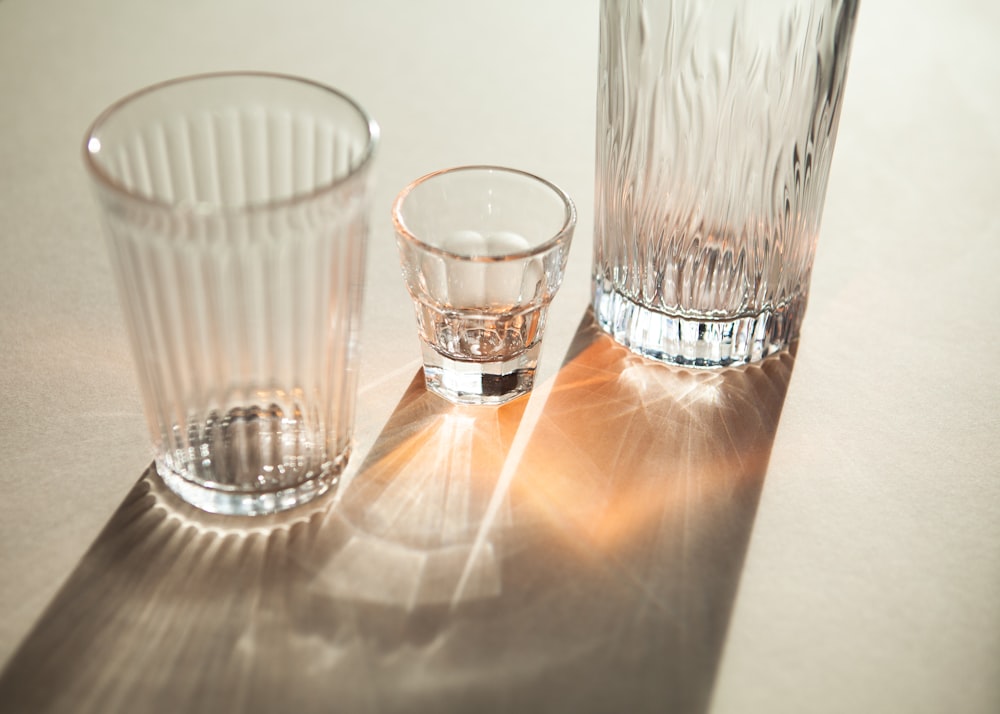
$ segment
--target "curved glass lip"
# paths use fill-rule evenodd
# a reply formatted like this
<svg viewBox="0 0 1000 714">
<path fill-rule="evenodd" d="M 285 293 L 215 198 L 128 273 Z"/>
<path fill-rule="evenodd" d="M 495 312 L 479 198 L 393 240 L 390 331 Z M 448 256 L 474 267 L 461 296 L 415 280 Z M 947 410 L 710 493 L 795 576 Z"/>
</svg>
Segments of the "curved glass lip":
<svg viewBox="0 0 1000 714">
<path fill-rule="evenodd" d="M 443 169 L 429 173 L 417 179 L 404 188 L 397 196 L 392 206 L 392 219 L 397 235 L 430 253 L 458 261 L 493 263 L 529 258 L 545 253 L 561 243 L 569 241 L 575 227 L 577 216 L 575 204 L 569 195 L 557 185 L 532 173 L 518 169 L 498 165 L 476 164 Z M 420 185 L 437 177 L 447 174 L 472 171 L 485 172 L 498 172 L 516 175 L 544 185 L 563 201 L 566 211 L 563 224 L 553 237 L 527 250 L 505 253 L 497 255 L 469 255 L 453 252 L 425 242 L 415 235 L 406 225 L 402 215 L 403 204 L 410 193 Z"/>
<path fill-rule="evenodd" d="M 380 130 L 376 121 L 360 104 L 347 94 L 317 81 L 289 74 L 249 70 L 200 73 L 177 77 L 152 84 L 124 96 L 103 110 L 86 130 L 83 145 L 84 163 L 97 184 L 128 200 L 156 209 L 173 212 L 181 211 L 199 215 L 241 215 L 282 210 L 314 201 L 350 182 L 365 171 L 371 163 L 380 139 Z M 346 102 L 365 123 L 368 133 L 364 151 L 356 165 L 347 173 L 310 191 L 283 198 L 230 206 L 211 202 L 168 202 L 135 192 L 113 177 L 98 162 L 94 156 L 102 149 L 97 135 L 104 124 L 119 111 L 137 100 L 166 88 L 178 85 L 208 80 L 237 78 L 255 78 L 298 83 L 334 96 Z"/>
</svg>

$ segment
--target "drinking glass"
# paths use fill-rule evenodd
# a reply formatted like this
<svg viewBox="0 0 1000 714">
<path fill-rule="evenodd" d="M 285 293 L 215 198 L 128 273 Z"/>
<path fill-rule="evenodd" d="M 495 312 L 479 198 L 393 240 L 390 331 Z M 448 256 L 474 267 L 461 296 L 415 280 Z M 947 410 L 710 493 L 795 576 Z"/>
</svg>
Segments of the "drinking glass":
<svg viewBox="0 0 1000 714">
<path fill-rule="evenodd" d="M 273 513 L 310 500 L 333 486 L 349 458 L 355 407 L 359 329 L 372 162 L 379 129 L 363 109 L 342 93 L 305 79 L 262 73 L 223 73 L 172 80 L 132 94 L 106 110 L 91 127 L 85 141 L 85 160 L 103 216 L 113 269 L 129 335 L 158 472 L 168 487 L 196 507 L 223 514 Z"/>
<path fill-rule="evenodd" d="M 414 302 L 421 343 L 425 378 L 428 389 L 456 404 L 499 405 L 532 391 L 548 307 L 562 281 L 576 219 L 575 205 L 566 193 L 546 180 L 518 170 L 494 166 L 468 166 L 439 171 L 418 179 L 399 194 L 392 209 L 404 279 Z"/>
<path fill-rule="evenodd" d="M 706 367 L 752 362 L 783 348 L 798 338 L 804 314 L 837 129 L 858 0 L 602 0 L 597 128 L 597 171 L 593 282 L 595 314 L 601 327 L 634 352 L 667 362 Z"/>
</svg>

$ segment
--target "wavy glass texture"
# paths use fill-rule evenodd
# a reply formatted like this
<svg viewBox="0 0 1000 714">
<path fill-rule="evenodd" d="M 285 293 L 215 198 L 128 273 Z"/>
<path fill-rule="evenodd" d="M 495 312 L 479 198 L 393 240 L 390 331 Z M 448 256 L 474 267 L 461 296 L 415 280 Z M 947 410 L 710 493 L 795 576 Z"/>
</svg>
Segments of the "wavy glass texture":
<svg viewBox="0 0 1000 714">
<path fill-rule="evenodd" d="M 326 492 L 346 464 L 351 444 L 367 219 L 367 166 L 359 166 L 369 138 L 321 115 L 237 102 L 223 109 L 179 111 L 160 120 L 117 125 L 111 135 L 101 137 L 104 155 L 96 160 L 125 193 L 98 184 L 115 274 L 138 369 L 139 380 L 160 476 L 183 499 L 209 511 L 248 514 L 281 510 Z"/>
<path fill-rule="evenodd" d="M 602 4 L 598 119 L 594 275 L 595 309 L 602 327 L 631 349 L 659 360 L 697 366 L 716 366 L 754 361 L 796 340 L 804 311 L 834 144 L 857 5 L 856 0 L 774 0 L 767 2 L 676 0 L 665 2 L 604 0 Z"/>
</svg>

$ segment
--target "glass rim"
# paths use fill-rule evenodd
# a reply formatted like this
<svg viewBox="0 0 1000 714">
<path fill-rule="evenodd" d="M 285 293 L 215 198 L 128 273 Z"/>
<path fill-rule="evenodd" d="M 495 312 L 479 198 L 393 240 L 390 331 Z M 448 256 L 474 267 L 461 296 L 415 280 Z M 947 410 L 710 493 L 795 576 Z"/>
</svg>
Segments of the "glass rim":
<svg viewBox="0 0 1000 714">
<path fill-rule="evenodd" d="M 423 175 L 402 189 L 393 202 L 391 213 L 394 227 L 398 236 L 430 253 L 450 259 L 469 262 L 494 263 L 530 258 L 545 253 L 561 243 L 568 242 L 576 225 L 577 213 L 575 204 L 567 192 L 552 182 L 526 171 L 498 165 L 480 164 L 473 164 L 442 169 Z M 460 172 L 497 172 L 515 175 L 543 185 L 553 192 L 563 203 L 565 210 L 565 218 L 560 228 L 555 235 L 528 249 L 495 255 L 470 255 L 454 252 L 431 244 L 418 237 L 407 227 L 402 215 L 403 204 L 411 192 L 423 184 L 440 176 Z"/>
<path fill-rule="evenodd" d="M 176 77 L 148 85 L 123 96 L 102 110 L 86 130 L 82 147 L 85 165 L 92 179 L 100 186 L 130 201 L 137 202 L 147 207 L 170 212 L 180 211 L 203 216 L 249 214 L 282 210 L 314 201 L 348 183 L 365 171 L 371 163 L 380 138 L 380 129 L 373 117 L 355 100 L 345 93 L 321 82 L 290 74 L 250 70 L 237 70 L 200 73 Z M 238 205 L 225 205 L 218 202 L 200 201 L 191 203 L 166 201 L 148 196 L 130 189 L 104 169 L 94 157 L 102 149 L 97 134 L 107 121 L 137 100 L 169 87 L 207 80 L 239 78 L 278 80 L 307 86 L 342 100 L 353 109 L 368 129 L 364 150 L 357 163 L 345 174 L 308 191 L 282 198 L 248 202 Z M 97 144 L 96 151 L 91 148 L 95 140 Z"/>
</svg>

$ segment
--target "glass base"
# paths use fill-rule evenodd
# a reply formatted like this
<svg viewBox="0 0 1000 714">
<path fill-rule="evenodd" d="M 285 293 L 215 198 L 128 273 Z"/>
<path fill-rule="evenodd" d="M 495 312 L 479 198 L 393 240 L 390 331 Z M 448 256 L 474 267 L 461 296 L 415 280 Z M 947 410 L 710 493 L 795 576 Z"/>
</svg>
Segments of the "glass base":
<svg viewBox="0 0 1000 714">
<path fill-rule="evenodd" d="M 167 467 L 157 459 L 156 464 L 157 473 L 168 488 L 186 502 L 202 510 L 215 514 L 252 516 L 277 513 L 309 502 L 330 490 L 338 481 L 340 470 L 329 470 L 295 486 L 273 491 L 254 492 L 225 490 L 215 487 L 208 487 L 189 480 Z"/>
<path fill-rule="evenodd" d="M 730 320 L 701 320 L 669 315 L 649 309 L 612 290 L 608 290 L 597 280 L 594 292 L 594 312 L 599 326 L 619 343 L 636 353 L 655 360 L 671 364 L 702 368 L 713 368 L 739 365 L 755 362 L 786 348 L 798 338 L 807 300 L 803 295 L 780 308 Z"/>
<path fill-rule="evenodd" d="M 496 362 L 465 361 L 449 358 L 425 343 L 422 345 L 425 381 L 429 390 L 455 404 L 470 405 L 501 405 L 526 394 L 532 390 L 541 342 L 507 360 Z"/>
</svg>

